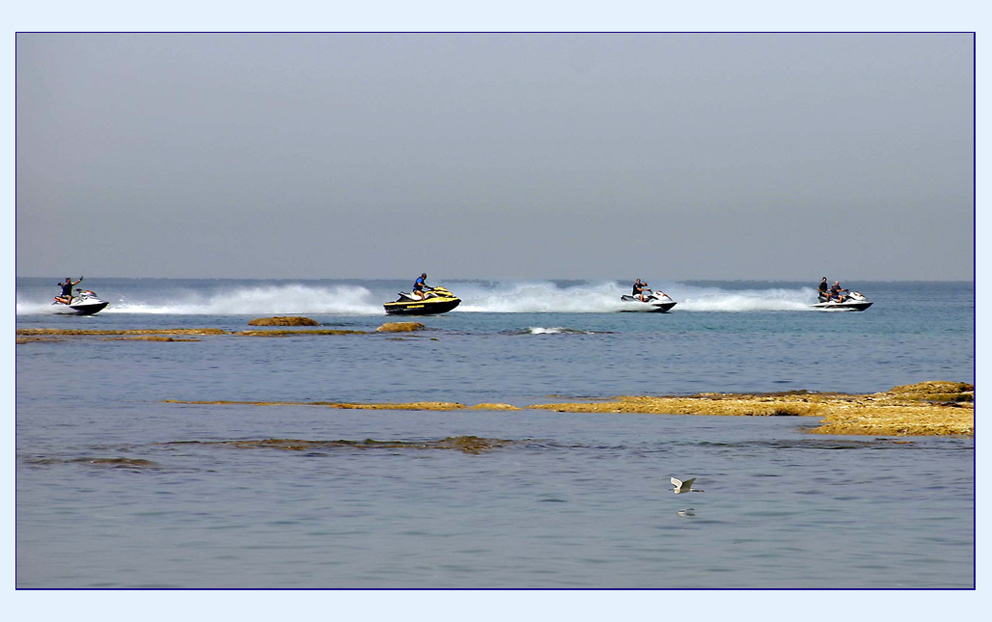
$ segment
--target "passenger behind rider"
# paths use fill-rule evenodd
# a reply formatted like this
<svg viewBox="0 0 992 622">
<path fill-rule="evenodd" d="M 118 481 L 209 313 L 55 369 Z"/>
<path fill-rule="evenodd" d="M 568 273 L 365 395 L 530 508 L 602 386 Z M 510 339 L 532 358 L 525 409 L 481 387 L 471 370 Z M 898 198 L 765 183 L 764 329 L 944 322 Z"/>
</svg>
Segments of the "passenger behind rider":
<svg viewBox="0 0 992 622">
<path fill-rule="evenodd" d="M 820 298 L 825 301 L 829 299 L 829 286 L 827 277 L 823 276 L 818 287 L 819 295 Z"/>
<path fill-rule="evenodd" d="M 428 287 L 426 283 L 427 276 L 428 276 L 426 272 L 423 272 L 416 280 L 413 286 L 413 294 L 421 299 L 425 299 L 426 295 L 425 290 Z"/>
<path fill-rule="evenodd" d="M 65 302 L 65 304 L 70 304 L 73 298 L 72 288 L 83 280 L 82 275 L 77 281 L 73 282 L 70 277 L 66 277 L 65 282 L 57 284 L 61 288 L 62 292 L 59 298 Z"/>
</svg>

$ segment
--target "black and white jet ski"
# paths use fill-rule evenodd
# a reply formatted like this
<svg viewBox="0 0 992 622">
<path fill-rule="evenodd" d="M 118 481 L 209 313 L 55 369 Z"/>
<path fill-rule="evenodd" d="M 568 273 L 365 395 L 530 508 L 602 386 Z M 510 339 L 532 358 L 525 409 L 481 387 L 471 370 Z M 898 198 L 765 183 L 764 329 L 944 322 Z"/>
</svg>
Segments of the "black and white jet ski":
<svg viewBox="0 0 992 622">
<path fill-rule="evenodd" d="M 81 315 L 92 315 L 104 309 L 109 303 L 98 298 L 96 294 L 90 290 L 86 290 L 76 289 L 76 293 L 71 299 L 67 300 L 62 296 L 55 297 L 53 305 L 57 306 L 56 312 L 61 313 L 73 313 Z"/>
<path fill-rule="evenodd" d="M 645 299 L 643 302 L 638 296 L 630 295 L 624 295 L 620 298 L 623 304 L 621 311 L 630 312 L 667 312 L 677 304 L 668 295 L 663 292 L 655 292 L 649 289 L 644 289 L 644 295 Z"/>
<path fill-rule="evenodd" d="M 822 294 L 818 296 L 819 303 L 812 305 L 815 309 L 835 311 L 864 311 L 873 304 L 863 295 L 860 292 L 854 291 L 841 296 L 840 300 L 834 299 L 828 300 Z"/>
<path fill-rule="evenodd" d="M 394 315 L 427 315 L 444 313 L 453 309 L 462 301 L 444 287 L 439 286 L 423 290 L 426 297 L 422 299 L 410 293 L 404 292 L 399 292 L 397 301 L 384 303 L 384 307 L 387 314 Z"/>
</svg>

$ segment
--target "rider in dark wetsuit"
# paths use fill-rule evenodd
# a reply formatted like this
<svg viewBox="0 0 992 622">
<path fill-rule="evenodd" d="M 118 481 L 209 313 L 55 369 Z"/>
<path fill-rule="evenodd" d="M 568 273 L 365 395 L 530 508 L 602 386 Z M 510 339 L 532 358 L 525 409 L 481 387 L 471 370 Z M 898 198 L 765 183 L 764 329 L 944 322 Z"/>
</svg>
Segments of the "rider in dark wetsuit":
<svg viewBox="0 0 992 622">
<path fill-rule="evenodd" d="M 632 296 L 637 297 L 642 301 L 645 301 L 645 297 L 643 293 L 648 287 L 648 283 L 642 283 L 639 277 L 633 285 L 632 290 Z"/>
<path fill-rule="evenodd" d="M 829 299 L 829 286 L 827 281 L 827 277 L 823 276 L 818 288 L 821 301 L 825 301 Z"/>
<path fill-rule="evenodd" d="M 82 275 L 76 282 L 72 282 L 71 277 L 66 277 L 64 282 L 57 285 L 61 287 L 62 291 L 60 296 L 68 305 L 73 300 L 72 288 L 83 280 Z"/>
</svg>

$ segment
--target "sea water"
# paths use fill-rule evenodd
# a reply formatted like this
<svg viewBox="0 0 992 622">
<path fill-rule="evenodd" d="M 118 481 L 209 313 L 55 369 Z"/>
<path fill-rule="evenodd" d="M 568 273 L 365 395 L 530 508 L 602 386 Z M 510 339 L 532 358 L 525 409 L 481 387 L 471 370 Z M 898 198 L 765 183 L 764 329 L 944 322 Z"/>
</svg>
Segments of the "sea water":
<svg viewBox="0 0 992 622">
<path fill-rule="evenodd" d="M 464 300 L 455 311 L 419 319 L 428 330 L 405 335 L 374 333 L 388 318 L 380 306 L 410 285 L 405 281 L 300 281 L 89 279 L 83 283 L 111 305 L 92 317 L 55 315 L 51 303 L 59 278 L 17 280 L 17 327 L 78 329 L 207 328 L 242 331 L 254 317 L 305 315 L 325 327 L 369 333 L 271 338 L 220 335 L 170 342 L 113 340 L 94 336 L 22 343 L 16 347 L 16 579 L 18 587 L 149 588 L 970 588 L 974 586 L 974 439 L 812 436 L 815 419 L 557 413 L 525 407 L 553 401 L 606 399 L 613 396 L 810 390 L 864 393 L 927 380 L 974 381 L 974 300 L 972 283 L 858 283 L 856 287 L 876 304 L 862 314 L 813 311 L 815 283 L 653 282 L 679 303 L 669 314 L 618 313 L 622 282 L 460 281 L 441 282 Z M 195 402 L 412 402 L 506 403 L 524 410 L 344 410 L 308 405 L 195 404 Z M 671 494 L 671 477 L 695 478 L 701 493 Z M 455 439 L 489 438 L 491 450 L 461 451 Z"/>
</svg>

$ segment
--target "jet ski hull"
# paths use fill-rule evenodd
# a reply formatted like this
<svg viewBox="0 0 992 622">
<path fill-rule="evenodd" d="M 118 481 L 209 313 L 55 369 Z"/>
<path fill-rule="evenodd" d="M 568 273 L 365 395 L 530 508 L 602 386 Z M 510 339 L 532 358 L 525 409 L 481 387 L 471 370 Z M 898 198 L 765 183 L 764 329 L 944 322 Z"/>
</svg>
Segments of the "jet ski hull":
<svg viewBox="0 0 992 622">
<path fill-rule="evenodd" d="M 92 315 L 104 309 L 109 303 L 100 299 L 92 292 L 88 290 L 75 297 L 67 305 L 63 298 L 57 297 L 53 303 L 57 307 L 56 312 L 63 314 Z"/>
<path fill-rule="evenodd" d="M 825 302 L 812 305 L 814 308 L 822 310 L 843 311 L 863 311 L 870 307 L 873 303 L 871 302 L 845 302 L 841 303 L 831 302 Z"/>
<path fill-rule="evenodd" d="M 101 302 L 99 303 L 93 303 L 78 305 L 70 305 L 69 308 L 78 315 L 92 315 L 104 309 L 109 303 L 105 302 Z"/>
<path fill-rule="evenodd" d="M 460 304 L 461 300 L 456 298 L 451 299 L 429 299 L 421 301 L 401 301 L 386 303 L 384 305 L 386 313 L 392 315 L 431 315 L 444 313 L 450 311 L 455 308 Z"/>
<path fill-rule="evenodd" d="M 425 290 L 425 298 L 420 298 L 408 292 L 400 292 L 399 297 L 396 301 L 384 303 L 384 309 L 388 315 L 434 315 L 447 312 L 458 306 L 462 301 L 444 287 L 438 286 Z"/>
<path fill-rule="evenodd" d="M 867 298 L 859 292 L 854 291 L 850 293 L 841 303 L 835 300 L 826 300 L 824 295 L 819 295 L 817 304 L 812 305 L 815 309 L 831 311 L 863 311 L 870 307 L 873 303 L 867 300 Z"/>
<path fill-rule="evenodd" d="M 626 312 L 655 312 L 662 313 L 667 312 L 674 307 L 677 303 L 669 300 L 658 301 L 656 300 L 642 301 L 638 298 L 630 295 L 625 295 L 620 298 L 625 304 L 621 311 Z"/>
</svg>

